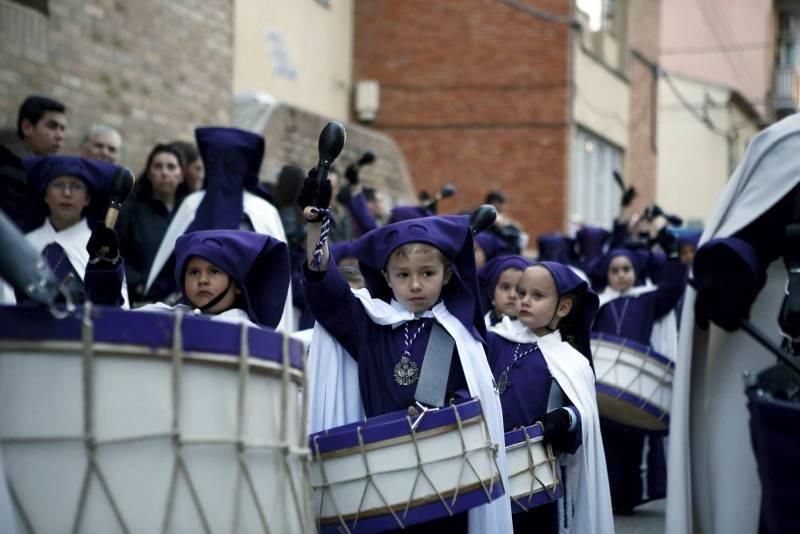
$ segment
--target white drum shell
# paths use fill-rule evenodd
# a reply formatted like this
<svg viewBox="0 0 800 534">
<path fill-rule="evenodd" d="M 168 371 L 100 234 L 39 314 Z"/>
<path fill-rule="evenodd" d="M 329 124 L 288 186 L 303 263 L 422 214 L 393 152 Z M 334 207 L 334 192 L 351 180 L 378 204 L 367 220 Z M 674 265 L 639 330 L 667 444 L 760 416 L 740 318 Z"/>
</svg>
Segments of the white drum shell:
<svg viewBox="0 0 800 534">
<path fill-rule="evenodd" d="M 538 436 L 506 447 L 506 463 L 509 479 L 509 491 L 512 501 L 524 506 L 529 495 L 545 492 L 555 494 L 558 488 L 559 482 L 557 474 L 557 462 L 550 447 L 544 444 L 542 437 Z"/>
<path fill-rule="evenodd" d="M 278 364 L 250 358 L 242 422 L 242 453 L 255 487 L 254 496 L 239 469 L 237 435 L 240 376 L 237 357 L 208 354 L 187 354 L 180 373 L 179 419 L 183 459 L 212 532 L 264 532 L 254 503 L 257 498 L 272 532 L 305 532 L 310 528 L 305 471 L 306 457 L 296 444 L 305 443 L 299 385 L 302 373 L 292 369 L 288 395 L 282 391 L 282 370 Z M 161 532 L 169 504 L 170 483 L 176 464 L 176 446 L 173 440 L 172 362 L 167 350 L 152 351 L 142 347 L 95 344 L 92 410 L 96 462 L 108 486 L 108 495 L 94 473 L 90 479 L 79 532 L 122 532 L 107 495 L 111 496 L 129 533 Z M 36 534 L 70 532 L 74 523 L 89 456 L 84 440 L 84 400 L 81 344 L 77 342 L 3 342 L 0 346 L 0 435 L 8 480 Z M 178 476 L 167 533 L 202 532 L 204 528 L 183 473 Z M 294 446 L 294 454 L 284 456 L 281 440 Z M 18 513 L 18 532 L 27 531 Z"/>
</svg>

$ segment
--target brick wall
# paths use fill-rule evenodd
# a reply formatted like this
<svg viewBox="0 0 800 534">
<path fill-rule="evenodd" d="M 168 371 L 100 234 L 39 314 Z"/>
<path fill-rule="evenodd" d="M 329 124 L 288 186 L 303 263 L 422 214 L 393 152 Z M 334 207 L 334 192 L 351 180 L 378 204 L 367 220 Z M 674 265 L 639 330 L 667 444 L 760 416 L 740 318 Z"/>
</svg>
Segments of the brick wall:
<svg viewBox="0 0 800 534">
<path fill-rule="evenodd" d="M 0 0 L 3 30 L 0 34 L 0 128 L 14 128 L 18 106 L 27 94 L 35 93 L 52 96 L 64 102 L 68 108 L 68 127 L 65 152 L 74 152 L 85 127 L 94 121 L 120 129 L 124 139 L 123 162 L 138 173 L 144 165 L 146 155 L 155 143 L 180 138 L 193 139 L 193 128 L 198 125 L 223 125 L 229 123 L 232 91 L 232 2 L 224 0 L 50 0 L 48 16 L 26 8 L 10 0 Z"/>
<path fill-rule="evenodd" d="M 373 126 L 391 135 L 403 150 L 416 188 L 433 192 L 449 181 L 456 185 L 459 193 L 441 203 L 441 211 L 452 212 L 476 207 L 490 189 L 502 189 L 509 197 L 508 211 L 532 235 L 563 229 L 566 215 L 569 26 L 546 21 L 514 8 L 498 0 L 356 0 L 355 9 L 354 80 L 375 79 L 381 83 L 381 108 Z M 560 15 L 571 14 L 571 0 L 527 0 L 523 4 Z"/>
<path fill-rule="evenodd" d="M 637 0 L 628 3 L 629 9 L 629 35 L 630 47 L 634 53 L 631 59 L 631 95 L 629 131 L 630 131 L 627 167 L 628 173 L 627 180 L 634 184 L 639 192 L 639 196 L 634 207 L 640 210 L 655 200 L 656 193 L 657 151 L 656 141 L 657 93 L 657 79 L 656 74 L 648 63 L 654 64 L 658 62 L 659 54 L 659 28 L 660 0 Z M 668 211 L 673 208 L 663 206 Z"/>
</svg>

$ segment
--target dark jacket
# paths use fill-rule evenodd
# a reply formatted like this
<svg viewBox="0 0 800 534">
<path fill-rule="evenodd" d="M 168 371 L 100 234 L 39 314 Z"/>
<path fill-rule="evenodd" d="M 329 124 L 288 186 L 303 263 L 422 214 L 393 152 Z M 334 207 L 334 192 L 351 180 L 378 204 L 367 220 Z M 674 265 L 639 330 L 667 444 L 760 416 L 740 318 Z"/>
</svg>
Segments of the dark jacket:
<svg viewBox="0 0 800 534">
<path fill-rule="evenodd" d="M 131 304 L 144 301 L 144 290 L 150 268 L 154 260 L 162 240 L 176 211 L 185 195 L 180 189 L 175 206 L 171 213 L 162 202 L 153 198 L 151 193 L 144 191 L 137 192 L 133 198 L 129 199 L 123 207 L 116 228 L 120 243 L 120 252 L 125 260 L 125 269 Z"/>
</svg>

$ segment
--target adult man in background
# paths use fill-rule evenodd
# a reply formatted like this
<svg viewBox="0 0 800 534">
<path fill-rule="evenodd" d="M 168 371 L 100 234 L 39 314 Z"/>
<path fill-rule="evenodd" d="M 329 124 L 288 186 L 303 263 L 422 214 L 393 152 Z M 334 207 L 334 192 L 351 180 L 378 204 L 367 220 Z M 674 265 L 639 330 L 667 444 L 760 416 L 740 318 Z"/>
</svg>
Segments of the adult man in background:
<svg viewBox="0 0 800 534">
<path fill-rule="evenodd" d="M 116 130 L 108 126 L 97 124 L 91 124 L 87 129 L 81 140 L 80 152 L 82 157 L 111 163 L 118 164 L 121 156 L 122 139 L 120 133 Z"/>
</svg>

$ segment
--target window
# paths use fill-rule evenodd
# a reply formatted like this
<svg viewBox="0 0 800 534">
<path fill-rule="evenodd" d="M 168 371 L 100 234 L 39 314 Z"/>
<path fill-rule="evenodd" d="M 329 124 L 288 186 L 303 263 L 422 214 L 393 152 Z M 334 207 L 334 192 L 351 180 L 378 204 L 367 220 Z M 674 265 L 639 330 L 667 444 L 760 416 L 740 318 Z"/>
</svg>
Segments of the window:
<svg viewBox="0 0 800 534">
<path fill-rule="evenodd" d="M 14 3 L 27 7 L 40 12 L 46 15 L 49 13 L 48 8 L 48 0 L 8 0 Z"/>
<path fill-rule="evenodd" d="M 623 151 L 588 130 L 578 127 L 575 134 L 572 154 L 573 162 L 570 182 L 569 207 L 571 217 L 586 225 L 610 228 L 619 211 L 620 191 L 613 179 L 613 170 L 622 171 Z"/>
</svg>

